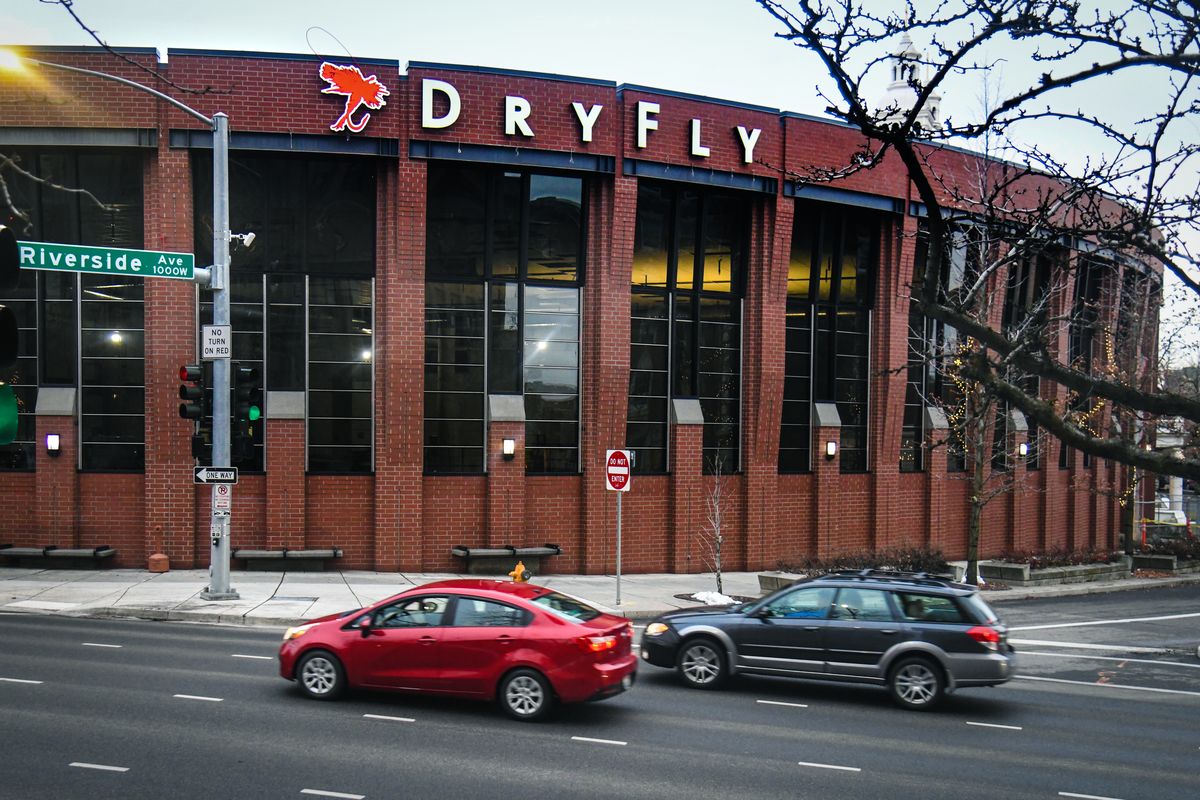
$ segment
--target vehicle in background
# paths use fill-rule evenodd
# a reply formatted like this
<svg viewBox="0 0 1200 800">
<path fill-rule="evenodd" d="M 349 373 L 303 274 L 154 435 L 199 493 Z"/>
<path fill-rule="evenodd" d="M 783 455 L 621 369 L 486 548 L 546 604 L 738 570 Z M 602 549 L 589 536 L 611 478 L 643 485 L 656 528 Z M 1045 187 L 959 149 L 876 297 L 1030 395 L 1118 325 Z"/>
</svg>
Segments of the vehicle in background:
<svg viewBox="0 0 1200 800">
<path fill-rule="evenodd" d="M 286 630 L 279 652 L 280 676 L 297 682 L 302 692 L 314 699 L 333 699 L 350 687 L 458 696 L 496 701 L 509 716 L 519 720 L 543 719 L 555 702 L 570 703 L 604 699 L 628 690 L 636 680 L 637 658 L 632 652 L 632 626 L 628 619 L 602 612 L 575 598 L 533 584 L 471 579 L 441 581 L 416 587 L 362 609 L 331 615 Z"/>
<path fill-rule="evenodd" d="M 800 581 L 759 600 L 718 608 L 683 609 L 665 614 L 648 624 L 641 642 L 641 658 L 651 665 L 676 669 L 684 683 L 695 688 L 714 689 L 732 674 L 765 675 L 886 685 L 897 704 L 909 709 L 924 710 L 934 707 L 945 694 L 966 687 L 996 685 L 1010 680 L 1015 671 L 1015 654 L 1007 639 L 1007 629 L 976 588 L 919 573 L 867 570 L 859 572 L 836 572 Z"/>
</svg>

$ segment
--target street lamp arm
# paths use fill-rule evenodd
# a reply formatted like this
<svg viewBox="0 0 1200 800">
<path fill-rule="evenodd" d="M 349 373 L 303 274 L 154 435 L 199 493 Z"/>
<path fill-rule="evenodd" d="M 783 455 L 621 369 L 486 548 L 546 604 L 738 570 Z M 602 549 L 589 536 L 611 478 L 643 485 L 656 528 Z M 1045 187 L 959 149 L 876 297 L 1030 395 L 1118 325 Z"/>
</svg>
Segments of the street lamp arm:
<svg viewBox="0 0 1200 800">
<path fill-rule="evenodd" d="M 164 93 L 140 83 L 114 75 L 89 69 L 38 60 L 22 56 L 23 61 L 40 66 L 87 75 L 115 82 L 150 94 L 174 106 L 182 111 L 212 127 L 215 126 L 214 120 Z"/>
</svg>

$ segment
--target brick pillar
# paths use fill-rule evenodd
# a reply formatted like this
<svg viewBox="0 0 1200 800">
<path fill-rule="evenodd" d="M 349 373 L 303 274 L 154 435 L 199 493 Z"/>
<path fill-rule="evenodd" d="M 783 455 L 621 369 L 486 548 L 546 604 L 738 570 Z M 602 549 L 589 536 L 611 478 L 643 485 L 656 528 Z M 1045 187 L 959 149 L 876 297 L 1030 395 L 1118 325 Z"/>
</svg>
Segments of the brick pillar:
<svg viewBox="0 0 1200 800">
<path fill-rule="evenodd" d="M 705 569 L 703 556 L 696 548 L 696 536 L 704 522 L 705 504 L 703 469 L 703 415 L 698 399 L 676 399 L 671 400 L 670 417 L 670 484 L 670 565 L 674 573 L 699 572 Z"/>
<path fill-rule="evenodd" d="M 814 403 L 812 413 L 812 453 L 814 498 L 813 531 L 815 538 L 809 550 L 819 559 L 824 559 L 837 552 L 839 540 L 840 509 L 838 498 L 838 489 L 840 482 L 840 417 L 834 403 Z M 833 442 L 837 452 L 831 457 L 827 455 L 828 442 Z"/>
<path fill-rule="evenodd" d="M 303 392 L 273 391 L 267 393 L 265 433 L 266 437 L 266 549 L 305 549 L 306 543 L 305 420 L 305 396 Z"/>
<path fill-rule="evenodd" d="M 926 498 L 925 503 L 927 511 L 925 544 L 931 549 L 944 549 L 946 543 L 945 520 L 945 491 L 947 478 L 947 450 L 945 446 L 933 446 L 935 442 L 944 441 L 948 438 L 949 424 L 943 412 L 939 408 L 928 406 L 925 409 L 925 443 Z"/>
<path fill-rule="evenodd" d="M 520 546 L 528 543 L 524 541 L 525 529 L 525 419 L 523 398 L 519 395 L 488 395 L 489 415 L 486 458 L 487 470 L 487 545 L 493 547 L 509 545 Z M 507 439 L 513 440 L 515 448 L 514 456 L 506 459 L 503 454 L 503 442 Z"/>
<path fill-rule="evenodd" d="M 1068 550 L 1073 551 L 1087 546 L 1088 538 L 1087 524 L 1088 516 L 1088 504 L 1090 499 L 1091 487 L 1088 480 L 1090 472 L 1083 467 L 1083 453 L 1071 447 L 1068 451 L 1068 462 L 1070 473 L 1067 495 L 1068 514 L 1065 545 Z"/>
<path fill-rule="evenodd" d="M 171 567 L 188 569 L 198 566 L 196 555 L 199 551 L 206 564 L 209 550 L 208 515 L 204 514 L 198 529 L 197 508 L 208 509 L 208 492 L 200 503 L 193 480 L 190 436 L 194 426 L 178 417 L 179 366 L 197 362 L 195 285 L 187 281 L 148 278 L 144 280 L 145 338 L 144 363 L 145 389 L 145 553 L 122 554 L 124 563 L 136 564 L 155 552 L 167 554 Z M 146 249 L 193 253 L 191 174 L 187 150 L 169 150 L 166 120 L 160 120 L 158 157 L 149 159 L 144 180 Z"/>
<path fill-rule="evenodd" d="M 75 421 L 77 390 L 73 388 L 41 387 L 38 392 L 36 410 L 36 431 L 34 443 L 36 470 L 35 475 L 34 546 L 76 547 L 79 543 L 79 508 L 78 439 Z M 46 447 L 48 434 L 58 434 L 60 449 L 58 456 L 51 456 Z"/>
</svg>

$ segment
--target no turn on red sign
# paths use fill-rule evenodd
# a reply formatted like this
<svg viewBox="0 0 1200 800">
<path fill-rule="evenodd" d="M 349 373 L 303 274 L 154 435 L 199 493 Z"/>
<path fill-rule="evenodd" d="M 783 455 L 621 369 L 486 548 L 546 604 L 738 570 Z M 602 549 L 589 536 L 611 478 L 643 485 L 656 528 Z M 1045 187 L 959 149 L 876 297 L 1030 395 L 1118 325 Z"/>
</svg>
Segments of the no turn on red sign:
<svg viewBox="0 0 1200 800">
<path fill-rule="evenodd" d="M 631 485 L 630 460 L 628 450 L 607 450 L 605 472 L 607 489 L 615 491 L 628 491 Z"/>
</svg>

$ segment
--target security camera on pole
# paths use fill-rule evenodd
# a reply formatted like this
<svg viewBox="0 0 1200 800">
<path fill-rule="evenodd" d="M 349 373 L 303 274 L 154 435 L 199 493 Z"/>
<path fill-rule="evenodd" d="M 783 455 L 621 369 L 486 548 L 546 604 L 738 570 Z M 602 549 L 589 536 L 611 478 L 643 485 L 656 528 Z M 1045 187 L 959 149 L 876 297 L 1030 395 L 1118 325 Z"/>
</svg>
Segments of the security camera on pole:
<svg viewBox="0 0 1200 800">
<path fill-rule="evenodd" d="M 606 455 L 605 478 L 607 490 L 617 492 L 616 560 L 616 595 L 615 604 L 619 606 L 621 602 L 621 557 L 622 535 L 622 506 L 621 502 L 623 493 L 629 491 L 631 484 L 631 466 L 630 451 L 624 450 L 607 450 Z"/>
</svg>

